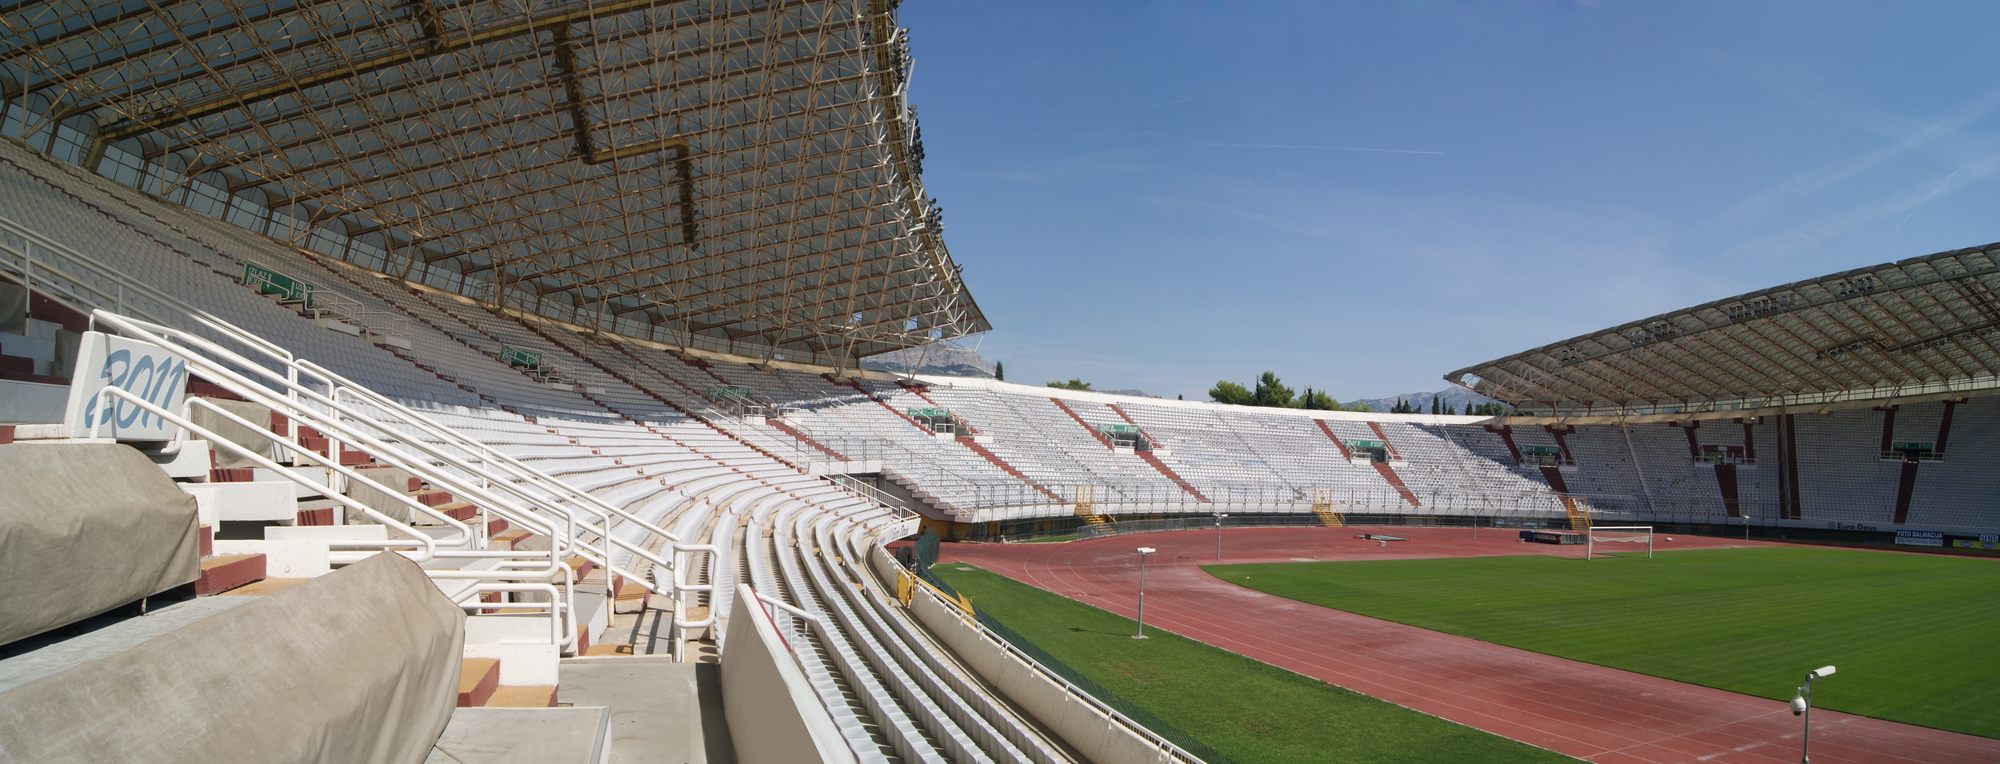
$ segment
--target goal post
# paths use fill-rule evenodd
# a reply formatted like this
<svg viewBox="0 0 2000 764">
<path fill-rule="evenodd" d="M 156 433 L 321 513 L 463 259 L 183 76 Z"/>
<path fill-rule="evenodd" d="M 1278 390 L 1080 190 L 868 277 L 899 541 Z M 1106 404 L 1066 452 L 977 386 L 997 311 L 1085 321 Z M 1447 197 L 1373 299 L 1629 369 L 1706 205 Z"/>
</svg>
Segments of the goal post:
<svg viewBox="0 0 2000 764">
<path fill-rule="evenodd" d="M 1594 559 L 1596 545 L 1603 543 L 1644 543 L 1646 550 L 1646 556 L 1650 559 L 1653 555 L 1653 526 L 1593 526 L 1587 530 L 1586 560 Z"/>
</svg>

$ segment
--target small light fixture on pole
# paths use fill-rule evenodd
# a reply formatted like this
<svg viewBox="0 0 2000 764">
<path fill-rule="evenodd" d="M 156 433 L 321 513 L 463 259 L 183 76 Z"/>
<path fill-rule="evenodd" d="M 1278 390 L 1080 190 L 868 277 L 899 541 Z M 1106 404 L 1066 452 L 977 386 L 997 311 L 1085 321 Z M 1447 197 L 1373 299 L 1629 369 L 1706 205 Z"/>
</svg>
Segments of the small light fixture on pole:
<svg viewBox="0 0 2000 764">
<path fill-rule="evenodd" d="M 1801 764 L 1810 764 L 1809 751 L 1811 691 L 1813 682 L 1835 674 L 1837 668 L 1831 664 L 1808 673 L 1803 684 L 1799 687 L 1790 705 L 1791 709 L 1795 716 L 1802 716 L 1804 728 L 1802 738 Z"/>
<path fill-rule="evenodd" d="M 1216 560 L 1219 564 L 1222 560 L 1222 536 L 1221 532 L 1223 519 L 1229 516 L 1227 513 L 1218 513 L 1213 513 L 1215 518 L 1216 542 Z"/>
<path fill-rule="evenodd" d="M 1142 546 L 1137 548 L 1141 561 L 1139 583 L 1137 633 L 1131 638 L 1136 639 L 1145 639 L 1144 628 L 1144 595 L 1146 558 L 1156 552 L 1155 548 Z"/>
<path fill-rule="evenodd" d="M 1751 516 L 1746 510 L 1741 516 L 1743 521 L 1744 531 L 1744 539 L 1746 543 L 1750 540 L 1750 526 Z"/>
</svg>

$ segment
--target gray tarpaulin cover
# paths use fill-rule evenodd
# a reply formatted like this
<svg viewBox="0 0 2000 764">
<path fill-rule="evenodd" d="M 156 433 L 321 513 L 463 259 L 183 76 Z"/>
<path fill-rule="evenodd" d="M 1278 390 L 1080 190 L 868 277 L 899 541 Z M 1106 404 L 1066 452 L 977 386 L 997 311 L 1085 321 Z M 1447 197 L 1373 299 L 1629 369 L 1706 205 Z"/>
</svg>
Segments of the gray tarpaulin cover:
<svg viewBox="0 0 2000 764">
<path fill-rule="evenodd" d="M 195 580 L 198 575 L 198 525 L 195 502 L 146 456 L 127 446 L 112 444 L 0 444 L 0 554 L 0 645 L 64 625 Z"/>
<path fill-rule="evenodd" d="M 274 457 L 278 448 L 272 440 L 203 408 L 194 407 L 189 416 L 194 423 L 215 433 L 219 436 L 263 456 Z M 272 413 L 268 407 L 253 402 L 208 398 L 207 402 L 246 420 L 263 425 L 265 433 L 269 432 Z M 217 447 L 212 449 L 215 466 L 221 468 L 239 468 L 256 466 L 251 460 L 225 448 Z"/>
<path fill-rule="evenodd" d="M 381 554 L 322 577 L 194 623 L 125 651 L 0 693 L 0 761 L 171 762 L 417 762 L 424 760 L 454 711 L 465 616 L 405 557 Z"/>
<path fill-rule="evenodd" d="M 393 493 L 386 492 L 357 481 L 350 482 L 347 487 L 347 496 L 397 521 L 406 523 L 429 524 L 428 518 L 419 523 L 416 513 L 400 500 L 407 497 L 407 486 L 412 476 L 410 472 L 397 467 L 371 467 L 360 471 L 364 476 L 390 489 Z M 350 511 L 348 523 L 372 523 L 373 521 Z"/>
</svg>

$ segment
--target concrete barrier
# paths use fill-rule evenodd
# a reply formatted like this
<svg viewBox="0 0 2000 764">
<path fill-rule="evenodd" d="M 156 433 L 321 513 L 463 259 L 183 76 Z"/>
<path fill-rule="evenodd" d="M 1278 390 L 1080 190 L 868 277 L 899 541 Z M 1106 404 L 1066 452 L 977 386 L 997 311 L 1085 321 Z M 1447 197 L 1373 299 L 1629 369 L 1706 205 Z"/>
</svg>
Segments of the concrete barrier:
<svg viewBox="0 0 2000 764">
<path fill-rule="evenodd" d="M 969 617 L 924 586 L 919 586 L 911 599 L 910 610 L 918 622 L 963 663 L 1001 695 L 1090 761 L 1102 764 L 1157 764 L 1187 760 L 1175 751 L 1117 717 L 1099 703 L 1048 674 L 1004 646 L 1004 642 L 977 625 Z M 874 547 L 870 553 L 871 565 L 878 575 L 901 569 L 882 547 Z M 894 587 L 893 577 L 885 584 Z"/>
<path fill-rule="evenodd" d="M 196 622 L 129 649 L 0 693 L 0 761 L 177 762 L 415 762 L 424 760 L 453 713 L 463 636 L 463 613 L 443 596 L 415 563 L 397 555 L 381 554 L 317 579 Z"/>
<path fill-rule="evenodd" d="M 746 584 L 737 586 L 735 615 L 730 619 L 721 668 L 722 701 L 737 759 L 746 762 L 854 762 L 858 760 L 802 671 L 784 637 L 777 630 L 764 604 Z"/>
<path fill-rule="evenodd" d="M 197 504 L 143 454 L 125 445 L 47 443 L 0 445 L 0 645 L 56 628 L 195 580 L 199 574 Z"/>
</svg>

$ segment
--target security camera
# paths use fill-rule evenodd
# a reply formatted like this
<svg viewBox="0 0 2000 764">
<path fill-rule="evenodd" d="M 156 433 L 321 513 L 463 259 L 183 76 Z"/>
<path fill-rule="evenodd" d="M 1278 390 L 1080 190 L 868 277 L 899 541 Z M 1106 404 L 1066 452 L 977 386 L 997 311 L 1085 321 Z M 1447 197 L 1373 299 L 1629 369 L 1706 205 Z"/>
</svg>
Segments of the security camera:
<svg viewBox="0 0 2000 764">
<path fill-rule="evenodd" d="M 1802 715 L 1806 709 L 1806 702 L 1802 695 L 1795 695 L 1790 704 L 1791 711 L 1796 716 Z"/>
<path fill-rule="evenodd" d="M 1836 674 L 1836 667 L 1832 665 L 1828 665 L 1815 670 L 1809 674 L 1809 678 L 1816 679 L 1824 678 Z"/>
</svg>

